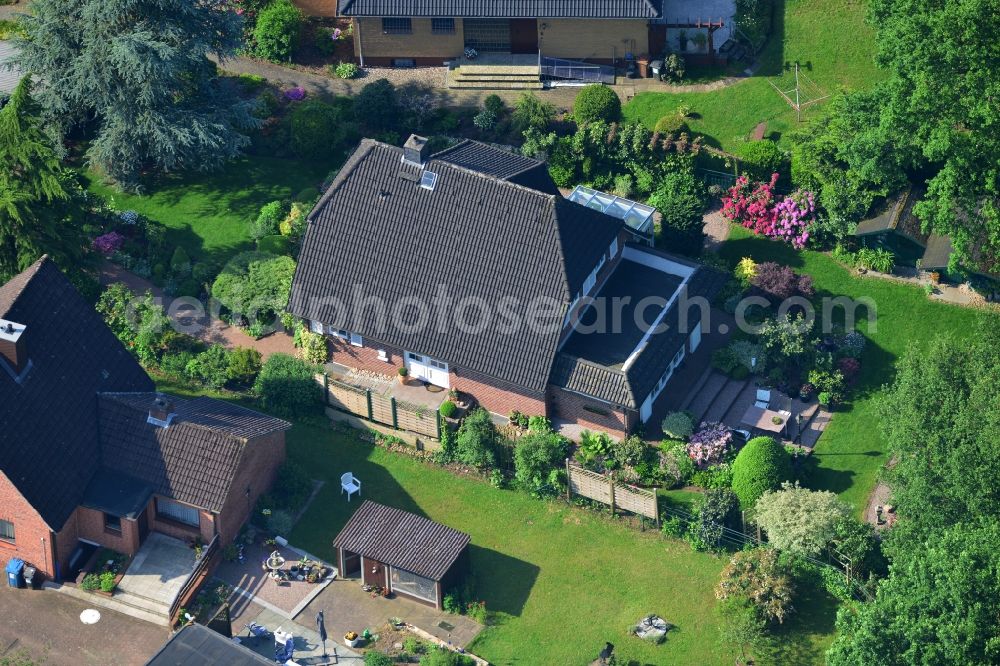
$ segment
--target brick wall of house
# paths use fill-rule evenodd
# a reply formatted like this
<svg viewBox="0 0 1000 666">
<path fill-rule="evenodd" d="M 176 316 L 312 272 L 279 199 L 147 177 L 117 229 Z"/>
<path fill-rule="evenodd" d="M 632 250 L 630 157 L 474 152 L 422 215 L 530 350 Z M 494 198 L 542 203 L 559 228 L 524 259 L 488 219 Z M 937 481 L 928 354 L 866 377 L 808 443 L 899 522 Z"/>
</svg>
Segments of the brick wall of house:
<svg viewBox="0 0 1000 666">
<path fill-rule="evenodd" d="M 557 387 L 549 387 L 549 403 L 552 418 L 558 418 L 578 425 L 589 430 L 605 432 L 619 439 L 625 437 L 635 420 L 634 414 L 630 414 L 628 410 Z"/>
<path fill-rule="evenodd" d="M 77 527 L 76 512 L 66 522 L 58 534 L 54 535 L 55 545 L 54 559 L 59 565 L 59 569 L 60 575 L 67 571 L 71 557 L 78 544 L 78 532 Z"/>
<path fill-rule="evenodd" d="M 494 413 L 506 416 L 511 412 L 516 410 L 528 415 L 542 415 L 546 413 L 544 394 L 534 394 L 528 391 L 511 386 L 473 371 L 453 368 L 450 377 L 451 386 L 461 392 L 467 393 L 475 397 L 481 406 Z"/>
<path fill-rule="evenodd" d="M 121 519 L 122 531 L 118 533 L 104 528 L 104 512 L 84 507 L 78 507 L 75 514 L 77 538 L 95 542 L 121 553 L 132 555 L 137 551 L 140 545 L 138 525 L 136 520 Z"/>
<path fill-rule="evenodd" d="M 5 566 L 10 559 L 19 558 L 45 572 L 47 576 L 51 576 L 54 570 L 51 531 L 39 515 L 4 474 L 0 473 L 0 519 L 14 523 L 15 537 L 14 544 L 0 539 L 0 565 Z"/>
<path fill-rule="evenodd" d="M 333 17 L 337 15 L 337 0 L 293 0 L 293 4 L 301 10 L 305 14 L 309 16 L 326 17 Z"/>
<path fill-rule="evenodd" d="M 398 368 L 404 366 L 402 350 L 364 339 L 362 347 L 355 346 L 337 337 L 327 336 L 331 361 L 353 368 L 365 370 L 379 374 L 390 376 L 397 376 Z M 378 350 L 385 350 L 387 354 L 387 361 L 378 360 Z"/>
<path fill-rule="evenodd" d="M 281 431 L 247 441 L 243 459 L 230 486 L 229 495 L 220 512 L 216 523 L 220 536 L 221 545 L 227 545 L 233 541 L 248 518 L 260 495 L 268 491 L 273 483 L 278 467 L 285 461 L 285 432 Z"/>
<path fill-rule="evenodd" d="M 215 535 L 216 531 L 214 514 L 205 510 L 199 510 L 200 524 L 198 528 L 180 523 L 173 520 L 158 517 L 155 508 L 155 497 L 147 509 L 147 514 L 150 529 L 178 539 L 187 542 L 193 541 L 196 537 L 200 537 L 203 543 L 208 544 Z"/>
<path fill-rule="evenodd" d="M 637 55 L 649 51 L 647 21 L 634 19 L 539 19 L 539 47 L 543 56 L 574 59 L 585 59 L 596 62 L 609 62 L 614 58 L 623 59 L 625 52 L 634 50 Z"/>
<path fill-rule="evenodd" d="M 394 58 L 413 58 L 420 66 L 433 65 L 440 66 L 443 62 L 460 56 L 464 48 L 464 38 L 461 18 L 454 18 L 455 30 L 450 34 L 437 34 L 432 32 L 432 20 L 428 18 L 411 18 L 412 34 L 384 34 L 382 28 L 382 19 L 377 17 L 355 18 L 354 40 L 356 56 L 363 55 L 365 64 L 369 66 L 390 65 Z"/>
</svg>

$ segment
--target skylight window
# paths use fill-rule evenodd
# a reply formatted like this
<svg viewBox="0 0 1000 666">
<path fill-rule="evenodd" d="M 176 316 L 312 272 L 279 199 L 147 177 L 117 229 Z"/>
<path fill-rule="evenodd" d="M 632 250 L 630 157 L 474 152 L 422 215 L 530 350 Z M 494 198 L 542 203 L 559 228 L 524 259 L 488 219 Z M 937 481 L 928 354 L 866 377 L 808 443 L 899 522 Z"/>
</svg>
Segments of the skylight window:
<svg viewBox="0 0 1000 666">
<path fill-rule="evenodd" d="M 424 171 L 421 177 L 420 186 L 425 189 L 433 191 L 435 188 L 438 176 L 435 172 L 428 171 Z"/>
</svg>

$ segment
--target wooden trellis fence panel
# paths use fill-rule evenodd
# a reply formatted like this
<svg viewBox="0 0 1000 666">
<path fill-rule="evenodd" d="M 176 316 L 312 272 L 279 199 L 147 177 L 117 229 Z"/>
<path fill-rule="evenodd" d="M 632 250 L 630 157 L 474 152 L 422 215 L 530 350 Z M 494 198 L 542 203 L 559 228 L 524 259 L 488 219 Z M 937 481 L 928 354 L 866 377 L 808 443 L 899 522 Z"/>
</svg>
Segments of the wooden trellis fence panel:
<svg viewBox="0 0 1000 666">
<path fill-rule="evenodd" d="M 566 464 L 568 494 L 570 498 L 575 494 L 610 505 L 613 513 L 616 509 L 621 509 L 651 518 L 659 525 L 659 511 L 655 489 L 643 489 L 615 481 L 612 477 L 600 474 L 583 468 L 567 459 Z"/>
<path fill-rule="evenodd" d="M 387 397 L 367 389 L 350 385 L 331 378 L 323 373 L 316 376 L 317 382 L 324 386 L 325 403 L 329 406 L 393 428 L 406 430 L 440 440 L 440 419 L 437 411 L 431 408 L 398 401 L 391 396 Z"/>
</svg>

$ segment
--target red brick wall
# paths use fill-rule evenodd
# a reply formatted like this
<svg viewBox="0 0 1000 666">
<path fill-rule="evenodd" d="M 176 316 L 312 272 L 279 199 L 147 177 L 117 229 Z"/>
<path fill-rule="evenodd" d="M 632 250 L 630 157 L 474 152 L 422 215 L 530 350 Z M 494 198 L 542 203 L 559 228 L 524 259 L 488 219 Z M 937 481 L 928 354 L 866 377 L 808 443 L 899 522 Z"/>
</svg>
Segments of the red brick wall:
<svg viewBox="0 0 1000 666">
<path fill-rule="evenodd" d="M 137 521 L 121 519 L 122 530 L 120 534 L 105 529 L 103 512 L 79 506 L 75 512 L 77 537 L 98 543 L 121 553 L 132 555 L 137 551 L 140 545 Z"/>
<path fill-rule="evenodd" d="M 155 509 L 155 497 L 147 509 L 150 529 L 181 540 L 187 542 L 193 541 L 196 537 L 200 537 L 203 543 L 209 544 L 216 534 L 215 517 L 210 511 L 199 510 L 200 520 L 200 527 L 196 528 L 168 519 L 158 519 Z"/>
<path fill-rule="evenodd" d="M 10 559 L 19 558 L 29 563 L 45 573 L 47 577 L 51 577 L 54 571 L 52 537 L 51 531 L 39 515 L 4 474 L 0 473 L 0 519 L 14 523 L 15 540 L 13 544 L 0 540 L 0 565 L 5 566 Z M 6 580 L 1 583 L 6 585 Z"/>
<path fill-rule="evenodd" d="M 624 408 L 616 408 L 606 403 L 557 387 L 551 387 L 549 393 L 549 401 L 553 418 L 558 418 L 591 430 L 605 432 L 617 438 L 623 438 L 628 432 L 630 426 L 633 420 Z M 587 406 L 607 412 L 607 417 L 584 408 Z"/>
<path fill-rule="evenodd" d="M 481 406 L 494 413 L 505 416 L 515 410 L 530 416 L 546 414 L 545 395 L 532 393 L 528 391 L 507 386 L 502 382 L 472 371 L 452 368 L 450 378 L 451 386 L 461 392 L 467 393 L 475 397 Z"/>
<path fill-rule="evenodd" d="M 221 545 L 226 545 L 232 542 L 248 518 L 260 495 L 268 491 L 273 483 L 278 467 L 285 461 L 285 432 L 281 431 L 253 439 L 247 443 L 243 459 L 230 487 L 229 495 L 218 517 L 217 523 Z M 248 486 L 250 491 L 249 498 L 246 493 Z"/>
<path fill-rule="evenodd" d="M 395 377 L 399 367 L 404 367 L 404 359 L 400 349 L 365 340 L 363 347 L 354 346 L 336 337 L 328 336 L 328 346 L 331 352 L 331 361 L 350 367 Z M 378 349 L 384 349 L 388 356 L 388 361 L 382 361 L 378 359 Z"/>
</svg>

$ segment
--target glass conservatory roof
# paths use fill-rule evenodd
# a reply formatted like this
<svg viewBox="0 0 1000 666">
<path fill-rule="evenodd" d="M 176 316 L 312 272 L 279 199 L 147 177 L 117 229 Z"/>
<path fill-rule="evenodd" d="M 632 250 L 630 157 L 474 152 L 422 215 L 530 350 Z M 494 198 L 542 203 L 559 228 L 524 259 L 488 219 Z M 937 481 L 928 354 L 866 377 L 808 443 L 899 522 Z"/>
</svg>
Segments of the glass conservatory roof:
<svg viewBox="0 0 1000 666">
<path fill-rule="evenodd" d="M 598 191 L 579 184 L 567 198 L 572 201 L 624 221 L 629 228 L 642 233 L 651 233 L 653 226 L 653 215 L 655 211 L 653 207 L 610 194 Z"/>
</svg>

